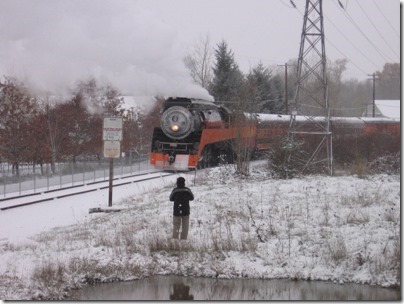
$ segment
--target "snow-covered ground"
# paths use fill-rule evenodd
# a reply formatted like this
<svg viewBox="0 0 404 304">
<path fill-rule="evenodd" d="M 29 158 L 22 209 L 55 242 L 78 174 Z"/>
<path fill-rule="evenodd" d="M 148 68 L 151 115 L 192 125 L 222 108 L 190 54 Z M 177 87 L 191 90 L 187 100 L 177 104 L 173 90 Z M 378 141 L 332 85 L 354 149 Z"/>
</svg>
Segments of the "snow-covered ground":
<svg viewBox="0 0 404 304">
<path fill-rule="evenodd" d="M 234 177 L 231 166 L 207 170 L 194 178 L 194 174 L 183 174 L 196 197 L 191 204 L 190 234 L 187 241 L 172 240 L 172 204 L 168 198 L 177 176 L 163 177 L 157 180 L 115 188 L 113 209 L 123 209 L 119 212 L 89 214 L 89 208 L 100 207 L 107 209 L 108 191 L 104 190 L 11 210 L 0 212 L 0 299 L 9 300 L 36 299 L 61 299 L 68 296 L 68 291 L 90 283 L 137 279 L 156 274 L 232 278 L 244 277 L 255 278 L 284 278 L 308 280 L 329 280 L 337 283 L 352 282 L 381 285 L 387 287 L 400 285 L 400 175 L 378 175 L 361 178 L 350 176 L 329 177 L 325 176 L 309 176 L 302 179 L 277 180 L 267 177 L 263 163 L 257 162 L 248 180 Z"/>
</svg>

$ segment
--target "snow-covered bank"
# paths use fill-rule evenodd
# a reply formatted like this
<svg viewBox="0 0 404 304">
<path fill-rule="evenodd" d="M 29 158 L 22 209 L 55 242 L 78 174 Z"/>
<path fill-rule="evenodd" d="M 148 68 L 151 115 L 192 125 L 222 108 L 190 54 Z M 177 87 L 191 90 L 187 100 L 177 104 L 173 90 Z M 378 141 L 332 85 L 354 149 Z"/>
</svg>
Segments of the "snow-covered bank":
<svg viewBox="0 0 404 304">
<path fill-rule="evenodd" d="M 281 180 L 267 179 L 265 172 L 255 169 L 250 178 L 241 180 L 232 176 L 231 167 L 210 170 L 203 176 L 198 176 L 194 187 L 191 176 L 187 177 L 187 183 L 193 190 L 195 198 L 191 205 L 190 235 L 188 241 L 175 241 L 171 239 L 172 225 L 172 203 L 167 200 L 175 179 L 162 183 L 152 191 L 135 195 L 127 192 L 116 196 L 117 202 L 113 205 L 125 209 L 119 213 L 90 214 L 83 218 L 64 222 L 62 226 L 41 233 L 31 238 L 14 240 L 3 235 L 0 245 L 0 299 L 62 298 L 69 289 L 87 283 L 136 279 L 155 274 L 168 274 L 228 278 L 246 277 L 255 278 L 282 278 L 375 284 L 388 287 L 400 284 L 400 176 L 380 175 L 360 179 L 352 176 L 334 177 L 310 176 L 303 179 Z M 87 209 L 91 200 L 100 200 L 88 194 L 83 200 Z M 36 212 L 21 212 L 21 216 L 32 217 Z M 7 219 L 7 212 L 1 212 L 0 220 Z M 57 211 L 48 206 L 47 214 Z"/>
</svg>

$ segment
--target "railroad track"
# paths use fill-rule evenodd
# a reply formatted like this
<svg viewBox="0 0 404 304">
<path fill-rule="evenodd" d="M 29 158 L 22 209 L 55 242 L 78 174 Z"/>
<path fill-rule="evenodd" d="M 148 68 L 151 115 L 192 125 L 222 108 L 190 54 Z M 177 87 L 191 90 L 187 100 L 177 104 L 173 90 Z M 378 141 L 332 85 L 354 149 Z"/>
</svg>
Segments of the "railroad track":
<svg viewBox="0 0 404 304">
<path fill-rule="evenodd" d="M 86 193 L 105 189 L 109 188 L 109 180 L 103 181 L 92 182 L 82 185 L 78 185 L 57 189 L 19 196 L 0 199 L 0 211 L 5 211 L 11 209 L 22 207 L 49 201 Z M 117 187 L 134 183 L 156 179 L 166 176 L 172 175 L 177 173 L 161 172 L 152 172 L 154 173 L 137 174 L 113 179 L 113 187 Z"/>
</svg>

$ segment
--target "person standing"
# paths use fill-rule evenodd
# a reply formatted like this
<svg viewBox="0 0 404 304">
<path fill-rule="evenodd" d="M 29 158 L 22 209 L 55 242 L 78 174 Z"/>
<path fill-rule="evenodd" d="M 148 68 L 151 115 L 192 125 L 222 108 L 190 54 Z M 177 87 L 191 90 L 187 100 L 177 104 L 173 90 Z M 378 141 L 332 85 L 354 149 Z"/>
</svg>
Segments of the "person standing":
<svg viewBox="0 0 404 304">
<path fill-rule="evenodd" d="M 185 187 L 185 180 L 182 176 L 177 179 L 177 187 L 173 189 L 170 195 L 170 201 L 174 201 L 173 212 L 173 238 L 178 240 L 179 236 L 179 232 L 180 228 L 181 230 L 180 240 L 186 240 L 188 235 L 189 226 L 189 222 L 190 208 L 189 201 L 193 201 L 194 197 L 192 192 L 189 188 Z"/>
</svg>

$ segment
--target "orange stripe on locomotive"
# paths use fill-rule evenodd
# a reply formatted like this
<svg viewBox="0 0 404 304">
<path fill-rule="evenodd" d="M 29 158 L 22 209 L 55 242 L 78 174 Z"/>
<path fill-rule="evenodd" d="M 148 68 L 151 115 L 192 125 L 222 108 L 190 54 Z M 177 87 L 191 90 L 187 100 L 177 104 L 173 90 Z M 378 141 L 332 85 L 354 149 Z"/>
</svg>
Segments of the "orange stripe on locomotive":
<svg viewBox="0 0 404 304">
<path fill-rule="evenodd" d="M 243 127 L 238 128 L 234 122 L 234 116 L 219 114 L 217 106 L 212 104 L 212 112 L 208 109 L 210 103 L 198 101 L 194 102 L 190 100 L 185 102 L 171 99 L 178 111 L 182 111 L 178 106 L 183 104 L 185 109 L 189 110 L 196 115 L 192 110 L 197 108 L 202 118 L 197 130 L 198 136 L 194 136 L 190 133 L 190 137 L 182 137 L 178 140 L 166 138 L 163 144 L 172 148 L 173 154 L 169 154 L 170 149 L 152 149 L 150 156 L 150 163 L 158 168 L 170 170 L 187 170 L 191 168 L 196 168 L 200 163 L 203 167 L 205 162 L 209 155 L 207 151 L 211 149 L 217 158 L 219 154 L 217 149 L 235 140 L 244 147 L 257 151 L 269 150 L 275 139 L 280 136 L 288 136 L 290 118 L 286 115 L 262 114 L 246 114 Z M 347 137 L 386 133 L 400 136 L 400 122 L 393 119 L 383 118 L 332 117 L 331 128 L 335 138 L 339 136 Z M 315 124 L 307 123 L 306 119 L 296 117 L 297 122 L 305 126 L 305 130 L 311 130 Z M 181 150 L 180 145 L 188 147 Z M 307 139 L 307 136 L 301 135 L 300 137 Z M 323 121 L 322 117 L 314 118 Z M 156 142 L 162 144 L 161 140 Z"/>
</svg>

